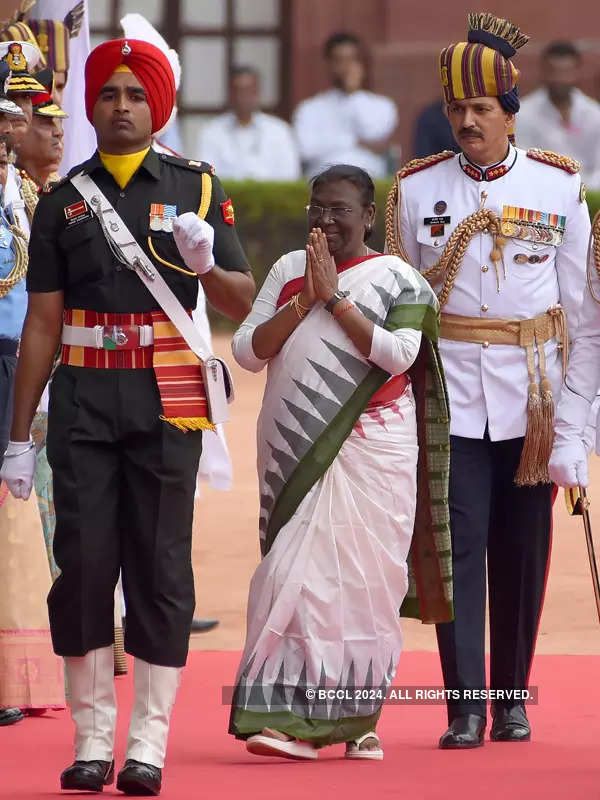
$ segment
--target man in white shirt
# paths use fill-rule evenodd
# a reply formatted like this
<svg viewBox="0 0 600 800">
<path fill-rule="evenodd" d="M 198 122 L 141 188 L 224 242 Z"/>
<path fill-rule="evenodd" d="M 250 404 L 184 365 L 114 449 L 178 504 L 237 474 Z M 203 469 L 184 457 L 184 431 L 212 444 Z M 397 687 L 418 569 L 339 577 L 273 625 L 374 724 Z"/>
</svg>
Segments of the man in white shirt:
<svg viewBox="0 0 600 800">
<path fill-rule="evenodd" d="M 199 156 L 212 164 L 222 178 L 282 181 L 294 180 L 300 177 L 300 167 L 297 147 L 289 124 L 278 118 L 259 111 L 260 81 L 258 72 L 251 67 L 239 66 L 232 69 L 229 86 L 231 111 L 217 117 L 203 127 L 200 133 L 197 149 Z"/>
<path fill-rule="evenodd" d="M 393 192 L 395 215 L 388 215 L 387 245 L 391 253 L 402 257 L 427 276 L 437 290 L 441 308 L 440 347 L 451 405 L 449 498 L 452 551 L 454 621 L 436 626 L 447 698 L 449 727 L 440 740 L 441 749 L 475 748 L 483 745 L 487 714 L 486 702 L 479 690 L 486 688 L 485 648 L 486 571 L 489 593 L 490 647 L 489 688 L 493 690 L 491 741 L 528 742 L 531 732 L 524 705 L 542 607 L 550 553 L 553 486 L 548 473 L 554 405 L 561 395 L 563 350 L 576 331 L 586 280 L 586 253 L 591 226 L 577 161 L 548 151 L 516 149 L 510 141 L 519 106 L 518 71 L 510 59 L 528 39 L 514 24 L 487 13 L 470 14 L 467 41 L 451 45 L 440 53 L 440 76 L 450 122 L 461 153 L 446 152 L 412 161 L 399 172 Z"/>
<path fill-rule="evenodd" d="M 516 132 L 518 145 L 525 148 L 537 147 L 568 155 L 581 162 L 581 175 L 588 185 L 600 189 L 600 104 L 580 91 L 577 86 L 580 77 L 581 55 L 571 42 L 556 41 L 550 44 L 542 53 L 541 68 L 544 84 L 522 100 Z"/>
<path fill-rule="evenodd" d="M 324 45 L 324 55 L 330 72 L 332 88 L 300 103 L 294 114 L 293 123 L 306 173 L 310 178 L 331 164 L 344 163 L 360 167 L 366 171 L 374 178 L 385 176 L 389 172 L 386 157 L 398 120 L 396 105 L 390 98 L 363 89 L 366 75 L 366 69 L 362 43 L 355 35 L 339 33 L 330 37 Z"/>
</svg>

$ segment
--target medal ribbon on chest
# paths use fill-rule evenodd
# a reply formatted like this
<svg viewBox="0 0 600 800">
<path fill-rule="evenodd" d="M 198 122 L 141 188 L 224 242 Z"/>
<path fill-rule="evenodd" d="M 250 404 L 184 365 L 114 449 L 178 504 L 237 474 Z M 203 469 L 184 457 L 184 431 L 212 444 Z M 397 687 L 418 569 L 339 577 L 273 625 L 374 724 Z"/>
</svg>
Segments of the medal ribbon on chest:
<svg viewBox="0 0 600 800">
<path fill-rule="evenodd" d="M 170 233 L 173 229 L 173 221 L 177 214 L 177 206 L 168 204 L 152 203 L 150 209 L 149 222 L 149 226 L 152 231 L 158 232 L 160 231 Z"/>
<path fill-rule="evenodd" d="M 501 229 L 504 236 L 554 246 L 561 246 L 566 226 L 566 216 L 554 213 L 540 211 L 519 207 L 506 205 L 503 207 Z"/>
</svg>

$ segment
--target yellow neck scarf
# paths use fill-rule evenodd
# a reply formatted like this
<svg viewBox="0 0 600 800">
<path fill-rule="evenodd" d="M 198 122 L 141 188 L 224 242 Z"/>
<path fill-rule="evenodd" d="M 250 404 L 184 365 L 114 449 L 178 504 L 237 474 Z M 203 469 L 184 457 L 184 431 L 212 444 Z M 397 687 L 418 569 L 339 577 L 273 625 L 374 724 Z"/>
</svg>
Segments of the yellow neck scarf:
<svg viewBox="0 0 600 800">
<path fill-rule="evenodd" d="M 127 185 L 133 175 L 139 167 L 144 159 L 150 148 L 148 147 L 143 150 L 136 153 L 121 155 L 107 154 L 99 151 L 100 157 L 104 166 L 122 189 Z"/>
</svg>

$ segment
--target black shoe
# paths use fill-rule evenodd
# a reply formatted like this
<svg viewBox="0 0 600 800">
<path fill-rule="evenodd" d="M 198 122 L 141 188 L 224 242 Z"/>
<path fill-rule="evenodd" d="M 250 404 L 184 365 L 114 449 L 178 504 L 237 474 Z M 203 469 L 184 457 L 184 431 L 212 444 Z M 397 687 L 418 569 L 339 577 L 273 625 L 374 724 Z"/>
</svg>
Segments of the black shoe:
<svg viewBox="0 0 600 800">
<path fill-rule="evenodd" d="M 213 619 L 193 619 L 191 626 L 191 632 L 194 633 L 201 632 L 205 632 L 213 629 L 219 624 L 219 620 Z"/>
<path fill-rule="evenodd" d="M 160 794 L 162 776 L 161 769 L 155 766 L 131 759 L 127 759 L 122 769 L 118 774 L 116 788 L 128 795 L 141 796 L 155 796 Z"/>
<path fill-rule="evenodd" d="M 490 732 L 490 739 L 493 741 L 510 741 L 515 742 L 530 741 L 531 732 L 529 723 L 523 706 L 519 704 L 511 706 L 493 705 L 492 709 L 493 721 Z"/>
<path fill-rule="evenodd" d="M 22 711 L 18 708 L 0 708 L 0 726 L 6 726 L 11 725 L 20 721 L 24 719 L 24 715 Z"/>
<path fill-rule="evenodd" d="M 112 783 L 114 779 L 114 761 L 109 762 L 101 760 L 96 760 L 86 761 L 76 760 L 72 765 L 63 771 L 60 778 L 61 789 L 66 790 L 75 790 L 97 792 L 101 792 L 104 785 L 108 785 Z"/>
<path fill-rule="evenodd" d="M 439 741 L 439 747 L 442 749 L 463 749 L 474 748 L 482 746 L 484 742 L 484 734 L 486 725 L 486 721 L 484 717 L 474 714 L 467 714 L 456 717 L 452 722 L 447 730 L 442 736 Z"/>
</svg>

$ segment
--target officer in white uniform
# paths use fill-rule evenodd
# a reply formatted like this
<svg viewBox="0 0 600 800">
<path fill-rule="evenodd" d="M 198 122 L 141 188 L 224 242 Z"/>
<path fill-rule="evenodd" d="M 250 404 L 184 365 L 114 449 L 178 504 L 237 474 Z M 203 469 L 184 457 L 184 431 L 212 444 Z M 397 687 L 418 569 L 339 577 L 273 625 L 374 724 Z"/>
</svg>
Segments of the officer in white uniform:
<svg viewBox="0 0 600 800">
<path fill-rule="evenodd" d="M 41 57 L 39 49 L 31 42 L 15 41 L 0 41 L 0 58 L 7 63 L 12 71 L 5 87 L 7 98 L 17 104 L 23 111 L 22 122 L 13 131 L 14 147 L 18 149 L 20 139 L 26 132 L 32 118 L 32 108 L 31 97 L 37 93 L 47 91 L 29 72 L 39 65 Z M 7 181 L 4 196 L 4 201 L 19 228 L 29 237 L 30 233 L 30 225 L 21 191 L 21 179 L 13 165 L 9 165 Z"/>
<path fill-rule="evenodd" d="M 487 554 L 490 607 L 491 663 L 490 687 L 503 693 L 493 705 L 492 740 L 527 741 L 531 734 L 524 707 L 509 690 L 526 688 L 535 645 L 550 550 L 552 490 L 547 468 L 552 444 L 552 415 L 562 384 L 562 344 L 576 322 L 585 283 L 585 261 L 590 222 L 577 162 L 554 154 L 516 149 L 510 141 L 519 101 L 516 86 L 518 74 L 509 57 L 528 40 L 516 27 L 487 13 L 469 16 L 469 41 L 450 46 L 440 54 L 440 69 L 449 118 L 462 153 L 446 152 L 410 163 L 399 173 L 389 201 L 387 247 L 427 274 L 437 291 L 442 309 L 440 348 L 449 390 L 451 419 L 450 499 L 455 621 L 438 626 L 438 640 L 446 688 L 459 691 L 448 705 L 449 728 L 439 741 L 443 749 L 481 746 L 486 724 L 486 701 L 472 701 L 469 692 L 486 686 L 484 652 Z M 435 275 L 429 270 L 443 258 Z"/>
<path fill-rule="evenodd" d="M 566 487 L 588 486 L 587 449 L 592 447 L 592 442 L 586 441 L 588 430 L 595 428 L 596 453 L 600 453 L 600 429 L 598 425 L 598 393 L 600 389 L 600 211 L 594 220 L 589 250 L 589 287 L 585 291 L 578 327 L 575 333 L 563 390 L 557 412 L 555 440 L 550 465 L 550 476 L 558 485 Z"/>
</svg>

